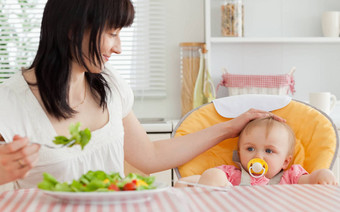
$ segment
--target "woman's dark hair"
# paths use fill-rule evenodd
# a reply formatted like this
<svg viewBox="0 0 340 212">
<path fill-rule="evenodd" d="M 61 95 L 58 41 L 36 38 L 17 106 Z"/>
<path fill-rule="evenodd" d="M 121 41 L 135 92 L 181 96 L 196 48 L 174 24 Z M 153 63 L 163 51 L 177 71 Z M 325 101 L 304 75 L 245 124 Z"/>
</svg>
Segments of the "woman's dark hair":
<svg viewBox="0 0 340 212">
<path fill-rule="evenodd" d="M 92 93 L 100 101 L 100 106 L 104 109 L 107 102 L 107 92 L 110 92 L 107 82 L 101 73 L 91 73 L 84 60 L 82 45 L 83 38 L 85 32 L 89 32 L 89 56 L 88 60 L 93 64 L 101 67 L 103 61 L 100 48 L 101 34 L 108 29 L 119 29 L 129 26 L 133 23 L 134 15 L 134 8 L 130 0 L 48 0 L 44 10 L 41 28 L 39 47 L 35 58 L 29 69 L 34 68 L 37 80 L 36 86 L 38 86 L 41 98 L 46 109 L 49 113 L 59 119 L 73 117 L 71 116 L 77 112 L 69 106 L 68 96 L 71 65 L 72 60 L 76 61 L 87 69 L 85 75 Z"/>
</svg>

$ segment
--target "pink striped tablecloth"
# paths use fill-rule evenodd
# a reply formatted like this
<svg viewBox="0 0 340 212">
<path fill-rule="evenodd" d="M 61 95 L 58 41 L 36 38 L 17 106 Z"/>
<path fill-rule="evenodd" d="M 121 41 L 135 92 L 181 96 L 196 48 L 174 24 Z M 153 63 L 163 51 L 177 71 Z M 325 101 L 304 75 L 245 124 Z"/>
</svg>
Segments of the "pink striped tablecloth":
<svg viewBox="0 0 340 212">
<path fill-rule="evenodd" d="M 90 212 L 95 211 L 120 211 L 124 212 L 135 211 L 157 212 L 176 211 L 215 211 L 290 211 L 340 211 L 340 186 L 308 185 L 272 185 L 270 186 L 236 186 L 227 191 L 216 191 L 203 188 L 183 188 L 179 189 L 171 188 L 163 192 L 157 193 L 150 201 L 131 203 L 100 204 L 63 202 L 47 195 L 37 189 L 26 189 L 4 192 L 0 194 L 0 212 L 12 211 L 15 212 L 22 211 L 37 212 L 70 211 L 74 212 L 81 211 L 86 211 Z"/>
</svg>

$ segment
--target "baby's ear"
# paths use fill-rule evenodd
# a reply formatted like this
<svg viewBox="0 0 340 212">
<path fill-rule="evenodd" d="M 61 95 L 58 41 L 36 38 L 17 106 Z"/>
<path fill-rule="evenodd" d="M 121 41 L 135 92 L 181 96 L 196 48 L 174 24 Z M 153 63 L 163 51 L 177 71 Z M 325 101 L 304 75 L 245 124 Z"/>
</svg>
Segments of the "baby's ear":
<svg viewBox="0 0 340 212">
<path fill-rule="evenodd" d="M 283 164 L 283 165 L 282 169 L 286 169 L 290 163 L 292 159 L 292 155 L 288 155 L 290 156 L 287 156 Z"/>
</svg>

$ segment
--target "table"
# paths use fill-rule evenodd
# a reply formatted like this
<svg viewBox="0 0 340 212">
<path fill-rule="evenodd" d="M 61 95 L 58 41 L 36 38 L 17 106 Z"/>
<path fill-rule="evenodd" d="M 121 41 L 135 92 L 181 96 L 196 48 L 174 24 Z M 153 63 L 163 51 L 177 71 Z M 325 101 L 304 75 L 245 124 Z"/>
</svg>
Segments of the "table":
<svg viewBox="0 0 340 212">
<path fill-rule="evenodd" d="M 212 211 L 216 212 L 221 211 L 317 211 L 340 211 L 340 186 L 310 185 L 269 185 L 267 186 L 236 186 L 227 191 L 216 191 L 204 188 L 195 187 L 189 188 L 170 188 L 163 192 L 156 194 L 151 201 L 139 203 L 101 204 L 79 204 L 63 202 L 46 195 L 41 191 L 37 189 L 24 189 L 4 192 L 0 194 L 0 212 L 15 211 L 43 212 L 64 211 L 71 211 L 75 212 L 80 211 L 97 212 L 112 211 L 141 211 L 154 212 L 179 211 L 187 212 L 194 211 Z"/>
</svg>

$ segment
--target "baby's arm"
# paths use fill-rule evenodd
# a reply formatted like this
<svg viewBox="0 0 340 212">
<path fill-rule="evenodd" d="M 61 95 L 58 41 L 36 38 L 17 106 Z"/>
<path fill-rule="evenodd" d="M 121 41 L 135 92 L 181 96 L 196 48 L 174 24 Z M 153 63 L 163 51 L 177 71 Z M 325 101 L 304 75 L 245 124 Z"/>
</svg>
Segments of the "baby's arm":
<svg viewBox="0 0 340 212">
<path fill-rule="evenodd" d="M 198 182 L 200 184 L 202 184 L 212 186 L 219 186 L 221 187 L 232 186 L 232 185 L 227 178 L 226 173 L 221 170 L 217 168 L 211 168 L 207 170 L 201 175 L 201 176 Z"/>
<path fill-rule="evenodd" d="M 332 171 L 328 169 L 321 169 L 313 171 L 311 174 L 303 175 L 301 176 L 298 182 L 298 184 L 316 184 L 333 185 L 337 185 L 338 183 Z"/>
</svg>

